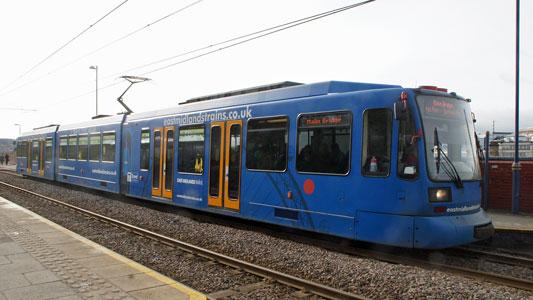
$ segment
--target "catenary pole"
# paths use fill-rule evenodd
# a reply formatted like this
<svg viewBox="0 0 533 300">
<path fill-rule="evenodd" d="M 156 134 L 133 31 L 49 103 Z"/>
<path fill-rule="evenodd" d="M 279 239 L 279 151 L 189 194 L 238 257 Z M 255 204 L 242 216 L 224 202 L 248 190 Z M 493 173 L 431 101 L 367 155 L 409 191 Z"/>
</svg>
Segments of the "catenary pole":
<svg viewBox="0 0 533 300">
<path fill-rule="evenodd" d="M 521 166 L 519 160 L 519 41 L 520 25 L 519 27 L 520 19 L 520 1 L 516 0 L 516 63 L 515 70 L 516 68 L 515 83 L 515 144 L 514 161 L 512 165 L 513 180 L 512 189 L 512 213 L 516 215 L 519 211 L 520 201 L 519 203 L 520 193 L 520 174 Z"/>
</svg>

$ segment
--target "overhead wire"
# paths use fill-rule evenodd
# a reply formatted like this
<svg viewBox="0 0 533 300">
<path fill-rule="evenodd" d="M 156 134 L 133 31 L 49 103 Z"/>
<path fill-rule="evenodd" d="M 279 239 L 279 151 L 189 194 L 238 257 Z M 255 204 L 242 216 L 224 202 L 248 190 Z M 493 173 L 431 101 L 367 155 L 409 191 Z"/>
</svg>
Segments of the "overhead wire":
<svg viewBox="0 0 533 300">
<path fill-rule="evenodd" d="M 368 0 L 359 3 L 325 13 L 291 25 L 272 31 L 241 41 L 235 43 L 221 48 L 217 49 L 180 61 L 140 74 L 143 76 L 160 71 L 189 61 L 220 51 L 261 38 L 270 35 L 304 24 L 335 14 L 369 3 L 376 0 Z"/>
<path fill-rule="evenodd" d="M 71 39 L 56 50 L 47 56 L 20 76 L 10 83 L 5 87 L 2 90 L 16 82 L 24 77 L 31 72 L 37 68 L 71 43 L 89 30 L 94 26 L 100 22 L 119 8 L 127 2 L 130 0 L 124 0 L 124 1 L 100 18 L 95 22 L 78 34 Z"/>
<path fill-rule="evenodd" d="M 90 52 L 85 55 L 80 57 L 76 60 L 71 63 L 74 63 L 88 56 L 97 52 L 114 44 L 135 34 L 149 27 L 181 12 L 203 1 L 204 0 L 198 0 L 177 10 L 146 25 L 123 36 L 105 45 Z"/>
<path fill-rule="evenodd" d="M 139 66 L 123 71 L 112 74 L 105 77 L 107 78 L 144 68 L 177 58 L 205 50 L 239 40 L 254 36 L 255 37 L 206 53 L 175 63 L 165 67 L 141 74 L 140 76 L 146 75 L 155 72 L 159 70 L 192 60 L 198 58 L 250 41 L 269 35 L 306 23 L 322 18 L 375 1 L 376 0 L 368 0 L 328 11 L 303 18 L 257 31 L 236 37 L 220 42 L 192 50 L 172 56 Z M 266 34 L 259 35 L 264 32 Z"/>
<path fill-rule="evenodd" d="M 137 76 L 143 76 L 157 72 L 189 61 L 203 57 L 216 52 L 220 51 L 273 34 L 307 23 L 329 16 L 373 2 L 376 0 L 367 0 L 318 14 L 279 25 L 234 38 L 218 43 L 180 54 L 135 68 L 115 74 L 119 74 L 142 68 L 185 55 L 201 51 L 219 45 L 226 44 L 229 42 L 240 40 L 238 42 L 186 59 L 143 73 Z M 95 91 L 90 91 L 80 95 L 68 98 L 55 103 L 57 104 L 73 100 L 80 97 L 93 93 Z M 100 91 L 122 83 L 124 82 L 115 82 L 99 88 Z"/>
<path fill-rule="evenodd" d="M 104 49 L 135 34 L 141 31 L 181 12 L 205 0 L 198 0 L 177 10 L 143 26 L 102 46 L 91 51 L 65 64 L 50 72 L 45 75 L 17 87 L 13 89 L 2 94 L 3 96 L 21 88 L 59 71 L 83 59 Z"/>
</svg>

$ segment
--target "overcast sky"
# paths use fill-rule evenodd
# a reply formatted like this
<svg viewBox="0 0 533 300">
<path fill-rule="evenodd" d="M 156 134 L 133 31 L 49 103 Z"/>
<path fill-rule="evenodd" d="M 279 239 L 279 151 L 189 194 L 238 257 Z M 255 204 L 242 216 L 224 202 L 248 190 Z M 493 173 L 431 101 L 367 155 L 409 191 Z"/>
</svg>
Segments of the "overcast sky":
<svg viewBox="0 0 533 300">
<path fill-rule="evenodd" d="M 273 0 L 267 1 L 221 0 L 182 0 L 128 1 L 48 59 L 46 58 L 124 1 L 120 0 L 73 1 L 69 0 L 17 0 L 3 1 L 0 13 L 1 42 L 0 53 L 0 138 L 16 138 L 21 123 L 22 131 L 49 124 L 66 124 L 89 120 L 95 113 L 95 72 L 90 66 L 97 65 L 99 69 L 99 113 L 113 115 L 124 110 L 115 100 L 129 85 L 118 77 L 124 75 L 149 77 L 152 81 L 135 85 L 124 97 L 126 104 L 137 112 L 169 107 L 192 97 L 288 80 L 307 83 L 335 80 L 395 84 L 410 87 L 433 85 L 446 88 L 472 100 L 472 110 L 477 115 L 477 132 L 492 131 L 493 121 L 496 131 L 514 131 L 515 84 L 515 1 L 447 0 L 381 0 L 158 71 L 146 73 L 206 52 L 199 52 L 154 64 L 154 62 L 250 33 L 351 4 L 357 1 L 337 0 Z M 521 47 L 520 128 L 533 127 L 533 1 L 521 1 Z M 147 25 L 190 4 L 194 5 L 155 24 Z M 144 27 L 146 28 L 98 51 L 102 47 Z M 228 44 L 209 48 L 208 52 Z"/>
</svg>

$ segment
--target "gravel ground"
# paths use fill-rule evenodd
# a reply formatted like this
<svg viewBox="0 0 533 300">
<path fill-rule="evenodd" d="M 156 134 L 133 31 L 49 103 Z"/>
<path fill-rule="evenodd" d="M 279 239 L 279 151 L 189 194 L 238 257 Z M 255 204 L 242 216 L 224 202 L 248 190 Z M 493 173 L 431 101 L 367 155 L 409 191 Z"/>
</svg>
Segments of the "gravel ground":
<svg viewBox="0 0 533 300">
<path fill-rule="evenodd" d="M 533 299 L 533 293 L 435 271 L 430 271 L 410 266 L 396 265 L 334 252 L 308 245 L 282 239 L 256 232 L 199 222 L 184 216 L 142 206 L 143 201 L 133 200 L 120 201 L 93 194 L 69 189 L 58 186 L 1 174 L 0 180 L 26 186 L 35 192 L 69 201 L 74 204 L 177 239 L 284 272 L 374 299 Z M 146 252 L 141 252 L 129 243 L 121 246 L 120 235 L 111 238 L 117 243 L 116 247 L 123 247 L 132 255 L 153 261 L 155 267 L 149 266 L 165 274 L 175 269 L 188 266 L 181 266 L 182 257 L 153 255 L 160 246 L 156 246 Z M 261 288 L 229 299 L 273 299 Z M 113 236 L 110 232 L 94 234 L 89 227 L 84 235 L 97 241 L 103 236 Z M 189 270 L 194 280 L 203 278 L 204 269 Z M 238 283 L 224 283 L 224 277 L 220 275 L 221 287 L 227 287 Z M 239 284 L 250 282 L 245 275 Z M 490 271 L 503 266 L 494 263 Z M 289 294 L 285 299 L 296 298 Z M 185 282 L 177 276 L 177 280 Z"/>
</svg>

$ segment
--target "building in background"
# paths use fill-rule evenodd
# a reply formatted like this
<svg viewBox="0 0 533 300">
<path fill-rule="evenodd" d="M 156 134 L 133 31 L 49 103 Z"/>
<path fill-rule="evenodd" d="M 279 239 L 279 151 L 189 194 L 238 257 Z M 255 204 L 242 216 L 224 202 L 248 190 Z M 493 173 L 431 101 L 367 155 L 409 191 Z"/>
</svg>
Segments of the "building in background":
<svg viewBox="0 0 533 300">
<path fill-rule="evenodd" d="M 0 139 L 0 153 L 4 155 L 6 153 L 10 154 L 14 152 L 16 147 L 13 143 L 14 143 L 14 139 Z"/>
<path fill-rule="evenodd" d="M 520 129 L 519 132 L 520 135 L 524 135 L 529 141 L 533 141 L 533 127 L 529 127 L 525 129 Z"/>
<path fill-rule="evenodd" d="M 490 157 L 508 158 L 510 159 L 514 158 L 515 148 L 515 138 L 514 133 L 510 132 L 495 132 L 490 136 L 489 147 L 489 151 Z M 531 127 L 525 129 L 520 129 L 519 142 L 519 158 L 533 158 L 533 128 Z M 480 143 L 484 142 L 484 137 L 480 139 Z"/>
</svg>

